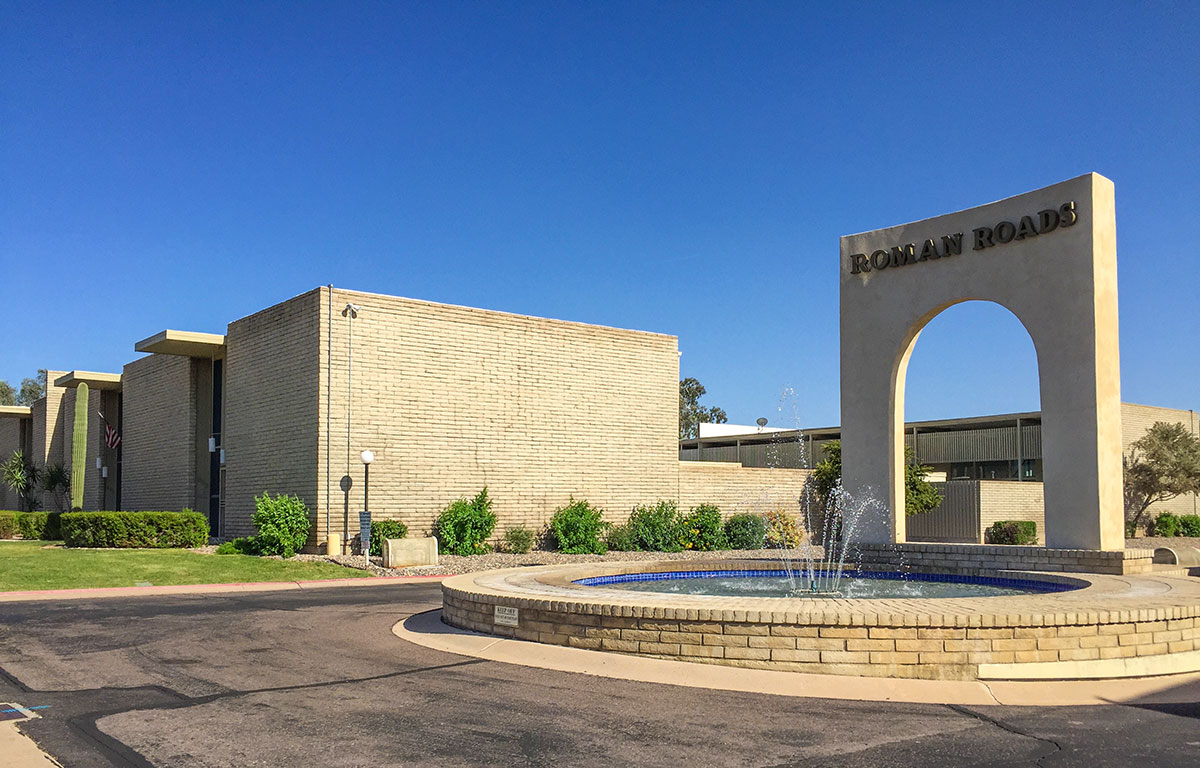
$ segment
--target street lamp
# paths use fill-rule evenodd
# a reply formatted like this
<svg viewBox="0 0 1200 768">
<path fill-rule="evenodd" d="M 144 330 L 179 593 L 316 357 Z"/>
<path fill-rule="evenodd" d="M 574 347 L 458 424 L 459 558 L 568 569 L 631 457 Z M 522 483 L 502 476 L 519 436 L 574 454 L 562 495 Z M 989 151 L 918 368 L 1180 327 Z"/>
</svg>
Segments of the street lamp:
<svg viewBox="0 0 1200 768">
<path fill-rule="evenodd" d="M 373 451 L 365 450 L 359 455 L 364 467 L 364 506 L 360 521 L 360 541 L 363 556 L 370 562 L 370 553 L 369 549 L 370 539 L 369 485 L 369 467 L 375 457 Z"/>
</svg>

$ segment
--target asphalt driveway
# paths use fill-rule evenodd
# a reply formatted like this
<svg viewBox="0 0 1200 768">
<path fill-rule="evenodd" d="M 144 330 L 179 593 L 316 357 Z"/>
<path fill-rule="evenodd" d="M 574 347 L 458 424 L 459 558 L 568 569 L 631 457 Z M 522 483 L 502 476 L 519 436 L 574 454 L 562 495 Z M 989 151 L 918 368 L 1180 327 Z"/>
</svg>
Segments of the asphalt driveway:
<svg viewBox="0 0 1200 768">
<path fill-rule="evenodd" d="M 0 699 L 43 707 L 43 717 L 21 727 L 67 768 L 114 766 L 462 766 L 637 765 L 660 766 L 1200 766 L 1200 704 L 1063 708 L 966 707 L 848 702 L 748 694 L 623 681 L 507 665 L 430 650 L 398 639 L 390 631 L 395 621 L 440 605 L 438 584 L 410 583 L 365 588 L 0 604 Z"/>
</svg>

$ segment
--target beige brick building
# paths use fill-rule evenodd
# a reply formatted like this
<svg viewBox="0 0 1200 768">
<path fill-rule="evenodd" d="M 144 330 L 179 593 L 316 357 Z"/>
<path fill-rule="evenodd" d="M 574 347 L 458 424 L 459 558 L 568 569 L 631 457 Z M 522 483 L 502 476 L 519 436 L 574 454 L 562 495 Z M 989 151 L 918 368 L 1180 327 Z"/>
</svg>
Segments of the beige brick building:
<svg viewBox="0 0 1200 768">
<path fill-rule="evenodd" d="M 700 503 L 717 503 L 725 513 L 766 511 L 799 498 L 810 470 L 783 461 L 788 435 L 779 432 L 763 447 L 749 440 L 691 446 L 677 441 L 679 357 L 676 337 L 321 287 L 230 323 L 224 334 L 163 331 L 134 345 L 144 356 L 125 365 L 121 374 L 49 371 L 47 396 L 29 408 L 0 408 L 0 457 L 22 448 L 39 464 L 71 462 L 74 403 L 79 383 L 89 384 L 85 509 L 193 509 L 208 513 L 215 536 L 251 535 L 254 497 L 265 492 L 296 494 L 308 505 L 314 523 L 310 546 L 323 545 L 329 532 L 356 537 L 363 500 L 362 450 L 372 450 L 370 505 L 374 518 L 401 518 L 417 536 L 426 533 L 447 503 L 488 488 L 500 520 L 496 534 L 518 524 L 537 529 L 572 496 L 600 505 L 613 523 L 625 519 L 634 505 L 672 498 L 685 509 Z M 1039 504 L 1041 483 L 984 482 L 988 520 Z M 1125 404 L 1123 408 L 1126 446 L 1155 421 L 1182 421 L 1197 433 L 1196 413 Z M 993 417 L 960 420 L 959 431 L 977 436 Z M 805 432 L 810 456 L 836 429 Z M 954 441 L 923 424 L 913 439 Z M 122 436 L 119 449 L 105 445 L 106 423 Z M 1027 452 L 1014 466 L 1037 469 L 1040 455 Z M 1172 501 L 1171 511 L 1192 512 L 1194 497 Z M 18 506 L 15 494 L 0 488 L 0 508 Z M 1036 434 L 1037 427 L 1017 421 L 1015 435 Z M 339 486 L 347 474 L 353 483 L 348 495 Z"/>
</svg>

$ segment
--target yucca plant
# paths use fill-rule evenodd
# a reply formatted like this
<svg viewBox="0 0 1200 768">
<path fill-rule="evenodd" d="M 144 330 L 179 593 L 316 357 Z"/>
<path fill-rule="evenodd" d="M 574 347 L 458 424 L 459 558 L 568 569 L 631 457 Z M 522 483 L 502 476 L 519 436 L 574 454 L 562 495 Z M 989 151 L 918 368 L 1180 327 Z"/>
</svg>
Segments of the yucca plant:
<svg viewBox="0 0 1200 768">
<path fill-rule="evenodd" d="M 26 511 L 32 511 L 36 506 L 36 500 L 32 493 L 38 482 L 40 473 L 35 465 L 20 451 L 15 451 L 0 467 L 0 476 L 5 484 L 21 498 Z"/>
</svg>

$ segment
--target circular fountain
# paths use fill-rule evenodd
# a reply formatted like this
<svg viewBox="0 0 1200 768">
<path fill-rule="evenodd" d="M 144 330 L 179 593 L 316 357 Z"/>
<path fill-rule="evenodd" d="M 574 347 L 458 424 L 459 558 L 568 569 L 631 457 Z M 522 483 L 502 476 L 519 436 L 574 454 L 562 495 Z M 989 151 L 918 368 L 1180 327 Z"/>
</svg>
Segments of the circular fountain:
<svg viewBox="0 0 1200 768">
<path fill-rule="evenodd" d="M 511 638 L 581 648 L 725 665 L 824 673 L 939 679 L 1076 679 L 1126 677 L 1200 671 L 1200 585 L 1182 576 L 1079 574 L 999 570 L 983 575 L 940 568 L 906 567 L 894 573 L 846 571 L 842 576 L 894 587 L 891 593 L 857 597 L 849 581 L 834 594 L 810 594 L 802 571 L 793 571 L 796 588 L 773 560 L 688 561 L 684 572 L 679 561 L 566 565 L 519 568 L 454 576 L 443 583 L 443 621 L 455 627 Z M 729 595 L 721 585 L 756 578 L 775 579 L 777 596 Z M 671 586 L 686 583 L 709 588 L 675 592 Z M 951 596 L 932 596 L 947 585 L 955 589 Z"/>
</svg>

